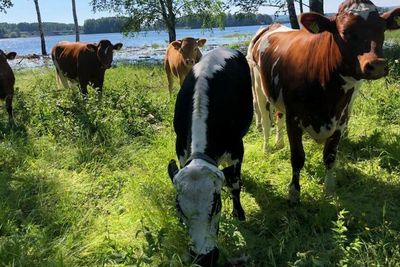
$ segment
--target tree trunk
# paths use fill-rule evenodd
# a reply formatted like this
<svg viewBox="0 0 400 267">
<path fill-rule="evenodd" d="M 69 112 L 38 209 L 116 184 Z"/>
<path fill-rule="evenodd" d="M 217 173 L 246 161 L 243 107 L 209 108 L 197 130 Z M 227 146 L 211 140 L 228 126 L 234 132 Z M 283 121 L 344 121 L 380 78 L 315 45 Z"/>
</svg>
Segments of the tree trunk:
<svg viewBox="0 0 400 267">
<path fill-rule="evenodd" d="M 39 6 L 38 0 L 34 0 L 37 16 L 38 21 L 38 25 L 41 41 L 41 45 L 42 55 L 47 55 L 45 42 L 44 33 L 43 31 L 41 18 Z"/>
<path fill-rule="evenodd" d="M 300 13 L 302 13 L 300 14 L 304 13 L 303 6 L 303 0 L 299 0 Z"/>
<path fill-rule="evenodd" d="M 297 18 L 294 2 L 294 0 L 287 0 L 287 4 L 291 26 L 294 29 L 299 29 L 300 27 Z"/>
<path fill-rule="evenodd" d="M 310 11 L 315 12 L 322 14 L 324 14 L 323 4 L 323 0 L 311 0 L 309 1 Z"/>
<path fill-rule="evenodd" d="M 166 5 L 168 13 L 168 23 L 169 41 L 171 42 L 176 40 L 176 17 L 174 12 L 172 0 L 166 0 Z"/>
<path fill-rule="evenodd" d="M 75 0 L 72 0 L 72 8 L 73 16 L 75 27 L 76 42 L 79 42 L 80 41 L 79 30 L 78 17 L 77 19 L 76 7 Z"/>
</svg>

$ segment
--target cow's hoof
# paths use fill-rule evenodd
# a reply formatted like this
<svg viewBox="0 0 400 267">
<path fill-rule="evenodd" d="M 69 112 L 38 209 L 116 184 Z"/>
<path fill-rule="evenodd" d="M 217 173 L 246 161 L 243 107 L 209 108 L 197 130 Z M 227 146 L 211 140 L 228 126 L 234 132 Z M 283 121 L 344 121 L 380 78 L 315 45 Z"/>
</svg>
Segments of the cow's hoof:
<svg viewBox="0 0 400 267">
<path fill-rule="evenodd" d="M 284 144 L 283 140 L 277 140 L 275 144 L 275 148 L 278 150 L 283 149 L 284 148 Z"/>
<path fill-rule="evenodd" d="M 290 185 L 289 188 L 289 192 L 288 197 L 289 205 L 291 206 L 295 206 L 299 204 L 300 202 L 300 191 L 296 189 L 294 185 Z"/>
<path fill-rule="evenodd" d="M 234 215 L 232 216 L 236 218 L 240 221 L 245 221 L 246 217 L 245 219 L 245 213 L 243 209 L 237 210 L 239 209 L 234 209 L 232 213 Z"/>
<path fill-rule="evenodd" d="M 265 155 L 267 155 L 271 154 L 271 149 L 268 144 L 264 144 L 263 149 Z"/>
<path fill-rule="evenodd" d="M 333 196 L 335 195 L 335 191 L 336 187 L 334 178 L 329 175 L 325 178 L 324 185 L 324 191 L 327 196 Z"/>
</svg>

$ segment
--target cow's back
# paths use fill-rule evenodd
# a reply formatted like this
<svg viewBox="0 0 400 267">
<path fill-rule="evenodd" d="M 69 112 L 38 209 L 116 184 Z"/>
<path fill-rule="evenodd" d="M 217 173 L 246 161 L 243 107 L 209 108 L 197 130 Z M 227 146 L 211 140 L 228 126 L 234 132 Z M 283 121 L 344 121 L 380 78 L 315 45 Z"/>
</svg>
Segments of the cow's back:
<svg viewBox="0 0 400 267">
<path fill-rule="evenodd" d="M 55 65 L 58 70 L 67 75 L 68 78 L 72 79 L 76 79 L 78 76 L 78 66 L 90 62 L 95 65 L 97 61 L 95 51 L 90 51 L 87 47 L 87 43 L 73 42 L 60 42 L 53 47 L 52 52 L 52 58 Z"/>
<path fill-rule="evenodd" d="M 221 48 L 213 51 L 206 55 L 189 73 L 177 97 L 175 110 L 174 125 L 178 137 L 188 139 L 188 147 L 193 138 L 198 135 L 204 136 L 206 140 L 206 149 L 204 152 L 214 151 L 208 154 L 217 153 L 219 157 L 236 142 L 242 138 L 248 130 L 251 123 L 253 111 L 252 100 L 251 80 L 249 67 L 244 56 L 239 51 Z M 217 56 L 219 60 L 212 58 Z"/>
</svg>

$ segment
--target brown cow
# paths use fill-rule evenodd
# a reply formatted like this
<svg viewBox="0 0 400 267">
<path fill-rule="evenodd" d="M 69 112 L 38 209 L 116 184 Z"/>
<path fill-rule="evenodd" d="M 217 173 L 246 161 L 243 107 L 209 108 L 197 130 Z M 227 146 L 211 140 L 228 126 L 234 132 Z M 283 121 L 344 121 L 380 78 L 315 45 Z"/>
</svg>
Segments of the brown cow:
<svg viewBox="0 0 400 267">
<path fill-rule="evenodd" d="M 202 55 L 201 50 L 200 52 L 199 47 L 203 47 L 207 40 L 205 39 L 196 39 L 188 37 L 170 43 L 166 51 L 164 65 L 168 80 L 168 86 L 170 94 L 172 94 L 173 84 L 173 75 L 179 78 L 181 86 L 186 76 L 189 72 L 195 63 L 196 63 L 201 59 Z"/>
<path fill-rule="evenodd" d="M 56 70 L 56 79 L 59 87 L 69 87 L 71 82 L 73 84 L 78 84 L 82 94 L 87 95 L 87 87 L 89 84 L 98 90 L 99 95 L 101 95 L 103 86 L 105 71 L 110 68 L 113 58 L 113 50 L 120 50 L 123 45 L 124 44 L 118 43 L 114 45 L 108 40 L 102 40 L 97 44 L 78 42 L 61 42 L 55 45 L 52 50 L 52 57 Z"/>
<path fill-rule="evenodd" d="M 300 20 L 305 29 L 300 30 L 292 30 L 283 26 L 275 27 L 261 33 L 254 45 L 252 52 L 252 59 L 258 67 L 261 83 L 269 102 L 286 115 L 286 123 L 290 146 L 293 175 L 289 190 L 289 199 L 292 204 L 299 202 L 300 192 L 300 172 L 304 165 L 305 157 L 302 141 L 302 136 L 305 131 L 317 141 L 324 144 L 323 159 L 326 168 L 325 189 L 328 193 L 333 193 L 334 184 L 332 169 L 336 160 L 337 148 L 343 132 L 347 125 L 353 102 L 363 80 L 373 80 L 386 76 L 388 72 L 388 67 L 383 55 L 384 31 L 400 28 L 400 8 L 380 15 L 375 5 L 370 0 L 347 0 L 340 5 L 338 13 L 332 17 L 328 18 L 316 13 L 306 13 L 301 16 Z"/>
<path fill-rule="evenodd" d="M 7 61 L 8 60 L 12 60 L 17 56 L 16 52 L 11 52 L 6 54 L 0 49 L 0 99 L 4 99 L 6 103 L 6 109 L 8 113 L 10 125 L 14 123 L 12 105 L 12 103 L 14 92 L 15 77 L 13 72 Z"/>
</svg>

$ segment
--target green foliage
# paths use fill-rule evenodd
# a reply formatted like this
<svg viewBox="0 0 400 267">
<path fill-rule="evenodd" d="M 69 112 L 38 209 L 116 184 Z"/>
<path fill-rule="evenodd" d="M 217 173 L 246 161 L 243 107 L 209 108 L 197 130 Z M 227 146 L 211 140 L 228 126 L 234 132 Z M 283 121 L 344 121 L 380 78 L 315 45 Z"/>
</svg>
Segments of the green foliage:
<svg viewBox="0 0 400 267">
<path fill-rule="evenodd" d="M 126 22 L 127 18 L 123 17 L 103 17 L 105 18 L 93 19 L 88 19 L 84 21 L 83 30 L 85 34 L 100 33 L 109 33 L 122 32 L 123 27 Z"/>
<path fill-rule="evenodd" d="M 43 69 L 16 72 L 15 115 L 18 126 L 9 129 L 6 112 L 0 108 L 0 266 L 194 266 L 188 255 L 188 235 L 176 216 L 174 190 L 166 170 L 168 162 L 174 156 L 175 136 L 172 127 L 174 100 L 170 101 L 163 66 L 119 66 L 107 71 L 103 98 L 98 100 L 94 90 L 89 90 L 89 99 L 85 103 L 76 88 L 56 90 L 53 70 Z M 247 266 L 397 266 L 400 261 L 400 139 L 400 85 L 392 69 L 389 78 L 364 84 L 356 100 L 347 135 L 341 142 L 336 170 L 337 188 L 335 197 L 325 197 L 323 190 L 324 165 L 322 161 L 322 147 L 305 136 L 306 164 L 301 176 L 302 202 L 298 207 L 289 207 L 287 203 L 287 189 L 291 171 L 289 147 L 274 151 L 267 156 L 263 154 L 261 133 L 253 126 L 245 139 L 245 158 L 243 166 L 243 184 L 242 203 L 247 215 L 245 222 L 239 222 L 231 216 L 232 202 L 228 192 L 223 192 L 219 242 L 221 253 L 220 265 L 227 266 L 237 259 L 248 257 Z"/>
<path fill-rule="evenodd" d="M 32 35 L 38 32 L 38 23 L 30 23 L 22 22 L 20 23 L 0 23 L 0 38 L 5 38 L 9 37 L 10 38 L 19 37 L 23 36 L 21 32 L 22 32 L 26 35 Z M 57 23 L 49 22 L 43 22 L 42 25 L 44 33 L 47 35 L 66 33 L 70 33 L 74 31 L 74 24 Z"/>
<path fill-rule="evenodd" d="M 157 25 L 162 25 L 164 29 L 168 30 L 172 42 L 176 37 L 175 31 L 177 18 L 184 16 L 196 16 L 202 19 L 202 27 L 211 27 L 216 24 L 222 26 L 224 21 L 223 4 L 221 0 L 192 1 L 190 0 L 153 0 L 149 1 L 137 0 L 124 0 L 120 1 L 116 0 L 91 0 L 91 3 L 95 11 L 111 10 L 123 16 L 127 16 L 127 19 L 123 29 L 126 34 L 133 34 L 136 32 L 157 28 Z"/>
<path fill-rule="evenodd" d="M 0 0 L 0 12 L 6 12 L 6 9 L 12 7 L 13 5 L 11 0 Z"/>
</svg>

